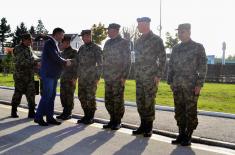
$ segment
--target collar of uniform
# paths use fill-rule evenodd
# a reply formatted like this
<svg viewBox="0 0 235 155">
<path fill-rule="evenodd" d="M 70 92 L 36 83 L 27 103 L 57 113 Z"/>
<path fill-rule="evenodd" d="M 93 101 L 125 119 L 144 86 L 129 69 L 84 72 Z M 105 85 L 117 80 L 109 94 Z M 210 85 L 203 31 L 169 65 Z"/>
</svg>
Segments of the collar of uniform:
<svg viewBox="0 0 235 155">
<path fill-rule="evenodd" d="M 29 48 L 29 46 L 27 46 L 22 43 L 19 45 L 24 48 Z"/>
<path fill-rule="evenodd" d="M 191 39 L 189 40 L 188 41 L 183 43 L 183 42 L 180 43 L 184 46 L 189 44 L 193 42 L 192 41 Z"/>
<path fill-rule="evenodd" d="M 109 39 L 113 41 L 118 40 L 122 37 L 121 36 L 119 33 L 115 38 Z"/>
<path fill-rule="evenodd" d="M 64 51 L 66 51 L 72 49 L 72 47 L 70 46 L 64 49 Z"/>
<path fill-rule="evenodd" d="M 147 34 L 142 34 L 141 37 L 143 39 L 147 38 L 153 34 L 154 33 L 150 30 Z"/>
</svg>

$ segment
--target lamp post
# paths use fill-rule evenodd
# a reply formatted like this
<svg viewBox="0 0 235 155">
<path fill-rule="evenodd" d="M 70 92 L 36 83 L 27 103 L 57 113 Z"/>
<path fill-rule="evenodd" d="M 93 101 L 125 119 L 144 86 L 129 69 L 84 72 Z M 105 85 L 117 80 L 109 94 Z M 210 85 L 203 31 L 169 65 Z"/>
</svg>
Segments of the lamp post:
<svg viewBox="0 0 235 155">
<path fill-rule="evenodd" d="M 161 16 L 163 15 L 161 15 L 162 13 L 161 9 L 162 11 L 162 0 L 160 0 L 160 20 L 159 31 L 159 35 L 161 38 L 162 25 L 161 21 L 162 23 L 161 19 L 162 21 L 161 17 L 162 18 Z"/>
<path fill-rule="evenodd" d="M 225 55 L 226 47 L 226 43 L 224 41 L 222 44 L 223 55 L 222 53 L 222 64 L 225 65 Z"/>
</svg>

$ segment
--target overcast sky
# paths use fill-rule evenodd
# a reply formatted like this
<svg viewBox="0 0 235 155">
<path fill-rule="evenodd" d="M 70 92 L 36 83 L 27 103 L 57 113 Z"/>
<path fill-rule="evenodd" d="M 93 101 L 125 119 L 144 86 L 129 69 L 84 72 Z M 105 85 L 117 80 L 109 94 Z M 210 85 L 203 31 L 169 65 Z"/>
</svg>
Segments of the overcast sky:
<svg viewBox="0 0 235 155">
<path fill-rule="evenodd" d="M 0 18 L 5 17 L 10 25 L 13 32 L 18 24 L 23 21 L 28 28 L 32 25 L 36 26 L 38 18 L 42 20 L 46 28 L 51 32 L 56 27 L 61 27 L 68 33 L 80 33 L 82 29 L 90 28 L 95 23 L 101 22 L 107 26 L 109 23 L 116 22 L 123 26 L 128 27 L 136 26 L 136 17 L 148 16 L 152 19 L 151 26 L 152 30 L 157 34 L 159 34 L 158 30 L 160 13 L 159 8 L 159 4 L 160 0 L 83 0 L 85 1 L 77 0 L 1 0 Z M 207 55 L 215 55 L 218 57 L 222 57 L 222 42 L 225 41 L 227 45 L 226 56 L 231 55 L 235 55 L 235 21 L 234 17 L 235 13 L 235 0 L 162 0 L 162 38 L 165 39 L 165 33 L 169 32 L 173 34 L 176 33 L 175 28 L 177 28 L 178 24 L 188 22 L 192 24 L 192 39 L 203 44 L 206 50 Z"/>
</svg>

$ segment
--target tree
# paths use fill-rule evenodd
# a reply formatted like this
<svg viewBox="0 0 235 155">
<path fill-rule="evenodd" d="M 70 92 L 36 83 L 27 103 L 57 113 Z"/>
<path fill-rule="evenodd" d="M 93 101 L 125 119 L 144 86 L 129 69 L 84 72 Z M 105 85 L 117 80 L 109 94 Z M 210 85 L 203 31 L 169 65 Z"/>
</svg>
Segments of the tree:
<svg viewBox="0 0 235 155">
<path fill-rule="evenodd" d="M 105 27 L 104 24 L 99 23 L 98 26 L 95 24 L 93 25 L 91 29 L 92 31 L 92 38 L 94 42 L 95 43 L 100 45 L 103 40 L 107 37 L 107 32 Z"/>
<path fill-rule="evenodd" d="M 31 26 L 29 30 L 29 32 L 31 35 L 35 35 L 36 34 L 35 27 L 33 26 Z"/>
<path fill-rule="evenodd" d="M 20 38 L 22 34 L 27 33 L 28 33 L 27 28 L 23 22 L 21 22 L 19 27 L 18 25 L 16 28 L 16 30 L 13 37 L 13 45 L 12 46 L 14 47 L 18 44 L 20 43 L 21 38 Z"/>
<path fill-rule="evenodd" d="M 38 20 L 38 24 L 36 28 L 36 34 L 48 34 L 48 31 L 45 27 L 42 21 L 43 20 Z"/>
<path fill-rule="evenodd" d="M 10 31 L 11 33 L 10 25 L 7 25 L 7 21 L 6 18 L 2 18 L 1 20 L 0 27 L 0 40 L 2 47 L 2 53 L 4 50 L 4 42 L 7 40 L 5 39 L 11 36 L 11 35 Z"/>
<path fill-rule="evenodd" d="M 235 59 L 235 55 L 231 56 L 233 55 L 229 55 L 227 59 L 229 61 L 234 61 Z"/>
<path fill-rule="evenodd" d="M 137 26 L 132 26 L 131 28 L 125 27 L 123 27 L 121 33 L 123 37 L 124 38 L 130 41 L 135 44 L 137 39 L 141 36 L 141 35 L 136 27 Z M 133 49 L 134 48 L 130 49 L 133 50 Z"/>
<path fill-rule="evenodd" d="M 175 45 L 179 43 L 179 41 L 177 33 L 175 34 L 175 38 L 173 38 L 173 37 L 168 31 L 166 34 L 166 40 L 165 44 L 166 44 L 165 48 L 169 48 L 171 51 L 172 49 Z"/>
</svg>

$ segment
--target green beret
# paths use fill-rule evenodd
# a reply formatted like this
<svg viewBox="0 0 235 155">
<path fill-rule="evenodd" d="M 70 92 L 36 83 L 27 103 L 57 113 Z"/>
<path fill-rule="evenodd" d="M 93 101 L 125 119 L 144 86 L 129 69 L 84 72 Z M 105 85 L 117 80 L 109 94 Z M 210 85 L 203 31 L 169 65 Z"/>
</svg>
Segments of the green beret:
<svg viewBox="0 0 235 155">
<path fill-rule="evenodd" d="M 175 30 L 184 30 L 182 29 L 186 30 L 190 30 L 191 29 L 191 25 L 189 23 L 185 23 L 183 24 L 179 24 L 177 29 Z"/>
<path fill-rule="evenodd" d="M 151 22 L 151 19 L 148 17 L 140 17 L 142 18 L 137 18 L 137 22 L 147 22 L 147 23 Z"/>
<path fill-rule="evenodd" d="M 109 23 L 108 29 L 114 29 L 119 30 L 120 29 L 120 25 L 115 23 L 111 23 L 110 25 Z"/>
<path fill-rule="evenodd" d="M 91 35 L 91 30 L 82 30 L 81 34 L 79 36 L 87 35 Z"/>
</svg>

